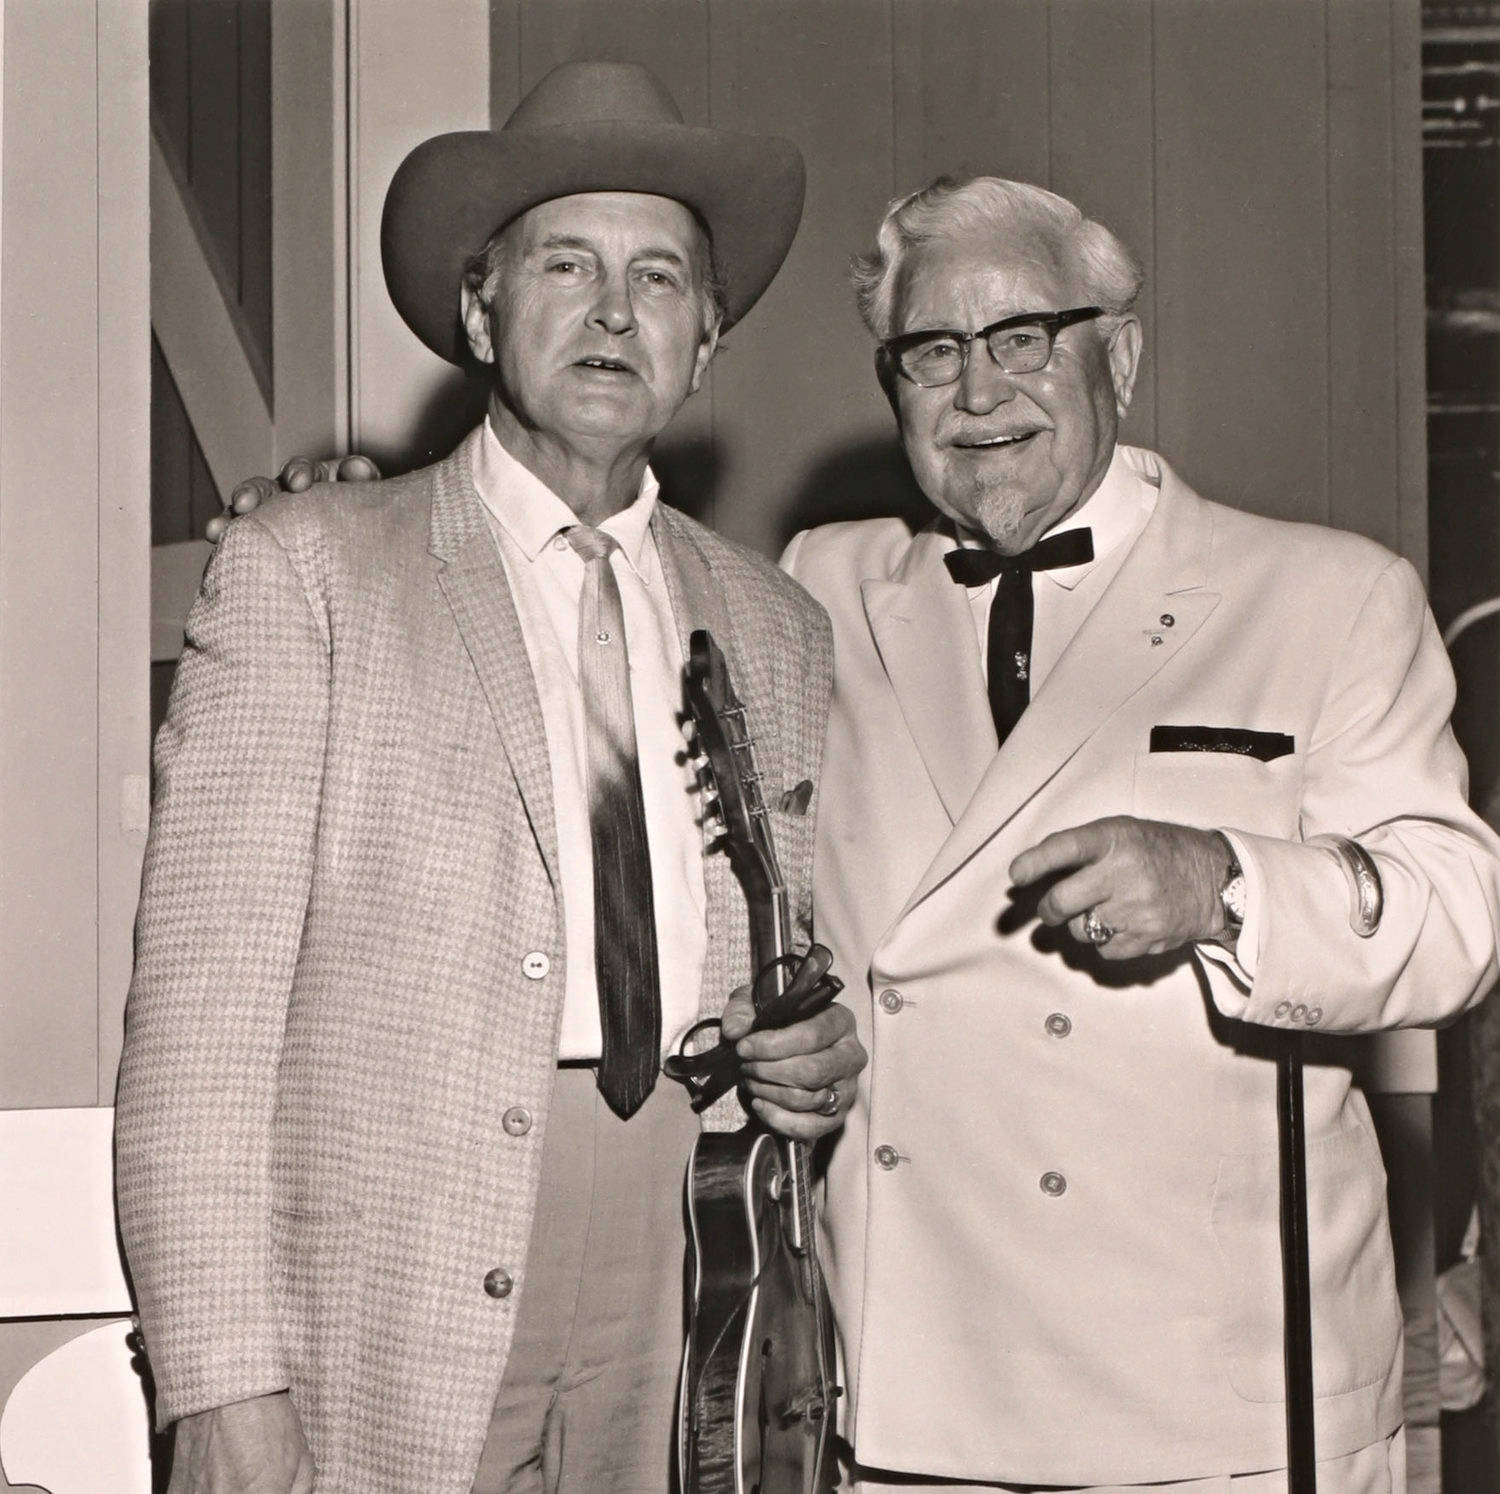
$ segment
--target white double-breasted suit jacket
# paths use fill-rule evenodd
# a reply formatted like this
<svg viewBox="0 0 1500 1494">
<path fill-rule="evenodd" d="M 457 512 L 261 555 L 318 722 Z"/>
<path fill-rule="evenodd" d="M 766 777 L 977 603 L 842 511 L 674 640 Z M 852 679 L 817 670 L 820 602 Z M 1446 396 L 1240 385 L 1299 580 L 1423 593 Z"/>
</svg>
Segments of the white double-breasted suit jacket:
<svg viewBox="0 0 1500 1494">
<path fill-rule="evenodd" d="M 1338 1035 L 1442 1021 L 1481 996 L 1495 978 L 1500 874 L 1496 840 L 1465 806 L 1465 766 L 1448 727 L 1452 676 L 1413 569 L 1365 538 L 1251 516 L 1202 500 L 1149 452 L 1126 456 L 1160 490 L 1152 518 L 998 754 L 968 602 L 940 562 L 950 540 L 891 519 L 834 525 L 798 536 L 784 562 L 832 615 L 837 666 L 815 854 L 815 931 L 834 951 L 872 1061 L 827 1173 L 826 1228 L 858 1460 L 871 1466 L 967 1479 L 1070 1485 L 1181 1479 L 1285 1465 L 1274 1053 L 1285 1031 L 1312 1033 L 1306 1076 L 1318 1456 L 1331 1457 L 1385 1437 L 1401 1420 L 1401 1333 L 1380 1159 L 1365 1098 L 1352 1084 Z M 1261 933 L 1250 989 L 1196 951 L 1112 966 L 1010 895 L 1009 862 L 1048 833 L 1115 813 L 1235 831 L 1243 848 Z M 1385 917 L 1368 940 L 1351 929 L 1349 885 L 1333 853 L 1306 842 L 1325 832 L 1359 838 L 1384 880 Z M 1165 724 L 1289 735 L 1292 750 L 1266 759 L 1236 751 L 1151 751 L 1152 728 Z"/>
<path fill-rule="evenodd" d="M 156 755 L 157 780 L 118 1102 L 118 1204 L 162 1420 L 289 1387 L 318 1463 L 318 1494 L 468 1494 L 526 1283 L 527 1250 L 557 1055 L 565 976 L 563 922 L 548 749 L 539 700 L 506 575 L 470 475 L 475 433 L 450 458 L 409 477 L 280 497 L 232 524 L 204 579 Z M 781 792 L 818 776 L 831 663 L 826 618 L 774 567 L 660 504 L 652 521 L 680 634 L 707 625 L 722 646 L 748 712 L 797 928 L 805 935 L 810 911 L 811 817 L 781 812 Z M 708 945 L 700 1008 L 710 1016 L 750 973 L 746 905 L 723 854 L 705 857 Z M 490 1296 L 485 1279 L 498 1266 L 516 1284 L 509 1296 Z M 732 1097 L 712 1112 L 720 1126 L 743 1120 Z"/>
</svg>

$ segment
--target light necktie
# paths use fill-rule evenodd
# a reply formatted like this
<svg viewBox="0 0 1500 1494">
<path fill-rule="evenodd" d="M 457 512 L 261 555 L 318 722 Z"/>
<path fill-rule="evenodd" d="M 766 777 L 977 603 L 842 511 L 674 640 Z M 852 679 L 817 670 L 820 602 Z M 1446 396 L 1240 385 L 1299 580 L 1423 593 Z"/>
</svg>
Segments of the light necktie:
<svg viewBox="0 0 1500 1494">
<path fill-rule="evenodd" d="M 602 530 L 580 525 L 566 530 L 568 541 L 586 563 L 579 613 L 578 667 L 586 723 L 588 788 L 594 887 L 595 961 L 602 1039 L 598 1086 L 610 1108 L 626 1119 L 638 1109 L 654 1087 L 659 1066 L 661 1025 L 657 943 L 647 831 L 635 735 L 622 601 L 609 558 L 618 542 Z"/>
<path fill-rule="evenodd" d="M 1039 570 L 1056 569 L 1085 563 L 1093 559 L 1092 532 L 1087 526 L 1052 534 L 1028 550 L 1009 556 L 989 549 L 959 548 L 944 555 L 944 562 L 955 582 L 974 588 L 999 577 L 989 612 L 987 639 L 988 692 L 998 741 L 1002 746 L 1029 703 L 1031 650 L 1034 616 L 1032 574 Z"/>
</svg>

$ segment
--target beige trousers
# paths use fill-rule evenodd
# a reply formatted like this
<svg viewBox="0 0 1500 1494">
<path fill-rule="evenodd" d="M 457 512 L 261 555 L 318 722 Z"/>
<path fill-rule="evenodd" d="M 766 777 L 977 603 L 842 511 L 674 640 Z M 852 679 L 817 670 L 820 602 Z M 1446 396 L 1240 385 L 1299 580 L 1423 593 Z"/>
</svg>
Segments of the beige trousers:
<svg viewBox="0 0 1500 1494">
<path fill-rule="evenodd" d="M 663 1494 L 669 1487 L 684 1303 L 684 1176 L 699 1124 L 681 1087 L 664 1079 L 630 1121 L 620 1121 L 598 1095 L 592 1068 L 560 1066 L 543 1151 L 541 1183 L 513 1341 L 472 1494 Z"/>
<path fill-rule="evenodd" d="M 1316 1463 L 1318 1494 L 1406 1494 L 1406 1455 L 1404 1429 L 1400 1429 L 1390 1438 L 1347 1455 Z M 1079 1487 L 1041 1486 L 1049 1494 L 1288 1494 L 1286 1469 L 1238 1474 L 1228 1474 L 1177 1482 Z M 973 1484 L 942 1480 L 924 1480 L 918 1476 L 886 1472 L 855 1466 L 851 1489 L 854 1494 L 923 1494 L 1034 1494 L 1039 1486 L 996 1483 Z"/>
</svg>

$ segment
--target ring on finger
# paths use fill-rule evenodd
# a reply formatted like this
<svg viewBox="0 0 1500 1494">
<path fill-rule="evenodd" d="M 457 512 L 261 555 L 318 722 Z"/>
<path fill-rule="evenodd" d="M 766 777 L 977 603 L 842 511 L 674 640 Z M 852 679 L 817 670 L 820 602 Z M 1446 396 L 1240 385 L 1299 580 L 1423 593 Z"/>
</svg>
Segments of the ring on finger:
<svg viewBox="0 0 1500 1494">
<path fill-rule="evenodd" d="M 840 1106 L 840 1097 L 837 1084 L 829 1085 L 827 1097 L 816 1109 L 819 1114 L 830 1117 L 838 1115 Z"/>
<path fill-rule="evenodd" d="M 1083 916 L 1083 932 L 1087 941 L 1096 946 L 1103 946 L 1113 937 L 1116 931 L 1101 919 L 1096 908 L 1090 908 Z"/>
</svg>

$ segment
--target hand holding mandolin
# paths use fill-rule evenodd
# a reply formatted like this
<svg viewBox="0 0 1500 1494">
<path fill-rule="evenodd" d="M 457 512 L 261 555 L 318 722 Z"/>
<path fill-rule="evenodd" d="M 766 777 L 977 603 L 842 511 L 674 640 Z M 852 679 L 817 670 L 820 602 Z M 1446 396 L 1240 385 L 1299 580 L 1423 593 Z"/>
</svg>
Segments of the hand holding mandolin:
<svg viewBox="0 0 1500 1494">
<path fill-rule="evenodd" d="M 798 1140 L 814 1140 L 839 1128 L 855 1096 L 857 1076 L 867 1063 L 867 1054 L 856 1035 L 853 1011 L 836 1002 L 811 1017 L 784 1027 L 752 1030 L 756 1015 L 748 985 L 734 992 L 721 1017 L 721 1037 L 734 1044 L 742 1063 L 741 1080 L 759 1120 L 775 1131 Z M 828 1106 L 831 1092 L 837 1104 Z"/>
</svg>

